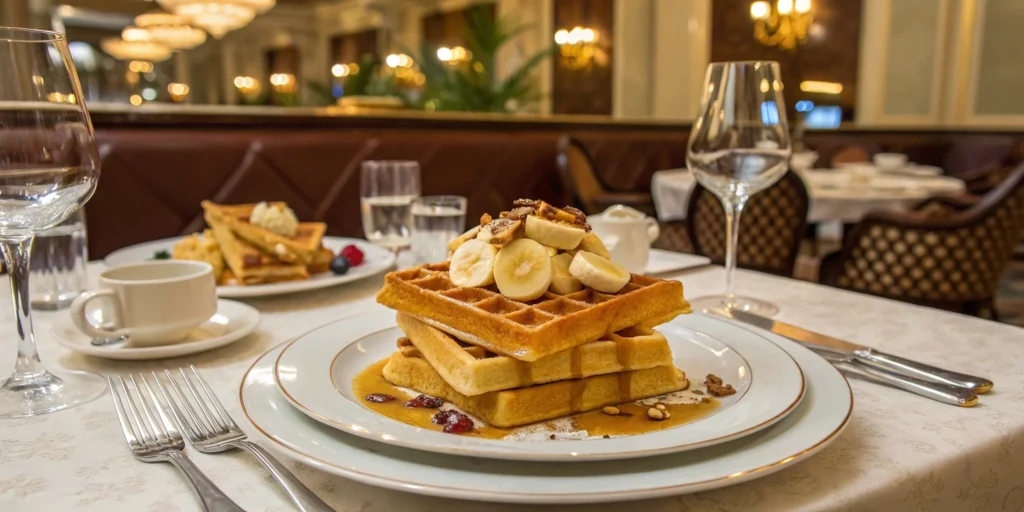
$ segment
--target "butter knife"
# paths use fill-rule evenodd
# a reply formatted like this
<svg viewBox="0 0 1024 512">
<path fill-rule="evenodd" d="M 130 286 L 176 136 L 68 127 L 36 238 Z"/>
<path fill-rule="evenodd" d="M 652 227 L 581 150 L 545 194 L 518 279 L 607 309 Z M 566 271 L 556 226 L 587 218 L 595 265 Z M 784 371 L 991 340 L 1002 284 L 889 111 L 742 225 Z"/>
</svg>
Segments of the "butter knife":
<svg viewBox="0 0 1024 512">
<path fill-rule="evenodd" d="M 991 390 L 994 384 L 987 379 L 947 370 L 882 352 L 874 349 L 807 330 L 790 324 L 742 311 L 721 309 L 715 312 L 796 341 L 806 346 L 848 357 L 869 366 L 919 379 L 967 389 L 981 395 Z"/>
<path fill-rule="evenodd" d="M 962 407 L 971 407 L 977 404 L 978 400 L 977 396 L 971 389 L 918 379 L 890 371 L 878 369 L 861 363 L 851 356 L 845 356 L 837 353 L 811 346 L 811 349 L 832 364 L 846 376 L 893 387 L 919 395 L 939 402 Z"/>
</svg>

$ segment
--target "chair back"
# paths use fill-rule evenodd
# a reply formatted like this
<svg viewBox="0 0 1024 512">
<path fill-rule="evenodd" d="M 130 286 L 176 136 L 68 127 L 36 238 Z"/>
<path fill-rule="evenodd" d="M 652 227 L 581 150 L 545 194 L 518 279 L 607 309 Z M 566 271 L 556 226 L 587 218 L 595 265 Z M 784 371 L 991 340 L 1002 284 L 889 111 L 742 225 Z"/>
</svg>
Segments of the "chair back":
<svg viewBox="0 0 1024 512">
<path fill-rule="evenodd" d="M 564 136 L 559 139 L 558 148 L 558 167 L 562 183 L 567 190 L 569 202 L 582 205 L 586 213 L 591 214 L 600 211 L 596 198 L 606 192 L 605 188 L 599 180 L 595 163 L 586 149 L 580 141 L 570 136 Z"/>
<path fill-rule="evenodd" d="M 990 308 L 999 280 L 1024 232 L 1024 165 L 1020 165 L 979 202 L 966 210 L 938 218 L 894 213 L 874 213 L 867 216 L 852 230 L 842 250 L 827 257 L 822 263 L 821 282 L 832 286 L 909 302 L 978 315 L 979 308 Z"/>
<path fill-rule="evenodd" d="M 800 246 L 806 229 L 809 200 L 807 190 L 802 180 L 796 173 L 789 171 L 775 184 L 749 198 L 740 217 L 739 239 L 737 261 L 739 267 L 785 276 L 792 276 Z M 726 242 L 726 223 L 724 210 L 719 199 L 699 184 L 691 195 L 688 208 L 687 223 L 690 239 L 696 252 L 711 258 L 713 262 L 720 264 L 725 262 Z"/>
<path fill-rule="evenodd" d="M 832 166 L 844 163 L 854 163 L 871 162 L 872 154 L 868 148 L 857 145 L 849 145 L 838 150 L 832 155 L 831 162 Z"/>
</svg>

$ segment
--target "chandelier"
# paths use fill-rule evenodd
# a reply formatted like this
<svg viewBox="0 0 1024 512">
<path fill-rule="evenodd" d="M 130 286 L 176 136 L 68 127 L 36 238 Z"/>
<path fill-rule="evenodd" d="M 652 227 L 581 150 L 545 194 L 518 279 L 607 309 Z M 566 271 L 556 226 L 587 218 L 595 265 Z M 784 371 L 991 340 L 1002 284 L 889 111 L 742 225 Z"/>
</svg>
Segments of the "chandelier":
<svg viewBox="0 0 1024 512">
<path fill-rule="evenodd" d="M 147 30 L 155 41 L 163 44 L 175 50 L 185 50 L 194 48 L 206 41 L 206 34 L 203 30 L 190 26 L 187 19 L 181 16 L 157 11 L 139 15 L 135 19 L 135 24 L 139 27 Z"/>
<path fill-rule="evenodd" d="M 145 29 L 132 26 L 124 29 L 120 38 L 105 38 L 100 41 L 101 50 L 119 60 L 133 60 L 155 62 L 167 60 L 172 54 L 171 48 L 154 40 L 151 34 Z"/>
<path fill-rule="evenodd" d="M 218 39 L 224 36 L 227 32 L 244 27 L 254 19 L 255 15 L 264 13 L 276 4 L 276 0 L 156 0 L 164 9 L 190 20 L 190 23 L 203 29 Z"/>
<path fill-rule="evenodd" d="M 756 40 L 767 46 L 777 46 L 785 50 L 792 50 L 799 44 L 806 40 L 808 31 L 814 18 L 811 12 L 811 0 L 777 0 L 772 5 L 768 1 L 760 0 L 752 3 L 750 9 L 750 14 L 754 24 L 754 36 Z"/>
<path fill-rule="evenodd" d="M 596 44 L 598 37 L 597 32 L 590 28 L 576 26 L 572 30 L 560 29 L 555 33 L 554 39 L 568 68 L 574 70 L 583 69 L 590 65 L 597 51 Z"/>
</svg>

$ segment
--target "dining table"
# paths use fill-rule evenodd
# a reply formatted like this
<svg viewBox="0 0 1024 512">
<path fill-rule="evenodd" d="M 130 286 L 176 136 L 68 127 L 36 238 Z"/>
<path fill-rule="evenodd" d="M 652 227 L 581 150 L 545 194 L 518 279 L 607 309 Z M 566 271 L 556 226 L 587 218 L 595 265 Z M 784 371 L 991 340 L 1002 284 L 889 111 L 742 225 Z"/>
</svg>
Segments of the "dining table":
<svg viewBox="0 0 1024 512">
<path fill-rule="evenodd" d="M 907 211 L 928 198 L 961 194 L 965 189 L 964 182 L 956 178 L 940 175 L 920 176 L 894 174 L 890 176 L 880 174 L 862 183 L 855 179 L 849 179 L 854 170 L 850 168 L 820 169 L 796 171 L 804 181 L 809 196 L 808 223 L 831 223 L 852 224 L 860 221 L 868 212 L 880 210 L 889 211 Z M 696 186 L 697 180 L 691 171 L 674 169 L 655 172 L 652 178 L 652 195 L 659 221 L 681 221 L 686 218 L 690 195 Z"/>
<path fill-rule="evenodd" d="M 945 511 L 1024 510 L 1024 365 L 1024 329 L 1003 324 L 740 269 L 735 277 L 739 291 L 780 305 L 779 320 L 931 364 L 991 378 L 996 386 L 973 408 L 959 408 L 872 383 L 851 380 L 855 405 L 846 429 L 822 452 L 762 478 L 715 490 L 645 501 L 556 507 L 480 503 L 376 487 L 328 474 L 281 455 L 283 463 L 333 509 L 349 512 L 396 511 L 431 512 L 548 510 L 675 511 L 851 511 L 858 510 Z M 142 511 L 163 512 L 199 510 L 199 504 L 175 469 L 169 464 L 145 464 L 134 459 L 126 446 L 109 394 L 87 404 L 42 416 L 0 421 L 0 511 Z M 384 282 L 382 276 L 307 293 L 244 299 L 261 312 L 261 325 L 254 333 L 226 347 L 173 360 L 117 361 L 85 356 L 57 345 L 48 332 L 56 317 L 68 311 L 34 313 L 35 329 L 42 358 L 49 367 L 88 370 L 110 376 L 135 374 L 195 364 L 249 438 L 273 452 L 280 448 L 255 430 L 240 410 L 239 387 L 244 373 L 262 353 L 321 324 L 380 308 L 373 298 Z M 186 453 L 239 505 L 249 511 L 291 511 L 293 504 L 256 461 L 242 453 L 201 454 L 189 447 Z M 724 269 L 710 265 L 662 277 L 681 280 L 688 297 L 722 292 Z M 0 368 L 11 368 L 15 354 L 14 317 L 10 304 L 2 308 L 0 331 L 9 333 L 0 353 Z M 646 462 L 637 459 L 620 461 L 624 472 Z M 88 269 L 93 277 L 104 267 L 94 262 Z"/>
</svg>

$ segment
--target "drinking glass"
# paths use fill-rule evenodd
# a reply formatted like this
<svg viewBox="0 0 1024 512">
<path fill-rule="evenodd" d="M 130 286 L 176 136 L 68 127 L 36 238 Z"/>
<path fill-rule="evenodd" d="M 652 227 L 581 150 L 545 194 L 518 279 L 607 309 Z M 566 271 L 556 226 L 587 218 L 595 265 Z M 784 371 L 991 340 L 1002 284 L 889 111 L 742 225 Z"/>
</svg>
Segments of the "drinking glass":
<svg viewBox="0 0 1024 512">
<path fill-rule="evenodd" d="M 414 161 L 363 161 L 361 171 L 361 211 L 364 233 L 370 242 L 392 250 L 397 254 L 400 250 L 410 246 L 412 234 L 412 203 L 420 194 L 420 181 L 419 164 Z"/>
<path fill-rule="evenodd" d="M 433 263 L 442 261 L 447 257 L 448 249 L 448 243 L 461 235 L 464 230 L 467 201 L 466 197 L 445 195 L 443 196 L 429 196 L 416 199 L 412 205 L 413 226 L 412 239 L 412 249 L 418 263 Z"/>
<path fill-rule="evenodd" d="M 84 403 L 104 394 L 106 382 L 96 374 L 73 371 L 51 372 L 40 361 L 34 338 L 30 306 L 29 277 L 30 254 L 35 234 L 58 225 L 75 213 L 92 196 L 99 174 L 99 159 L 94 143 L 91 122 L 82 101 L 82 94 L 64 35 L 55 32 L 0 27 L 0 186 L 0 244 L 9 273 L 17 326 L 18 350 L 14 371 L 0 388 L 0 418 L 23 417 L 55 411 Z"/>
<path fill-rule="evenodd" d="M 694 123 L 688 145 L 687 164 L 701 184 L 721 200 L 726 216 L 726 281 L 724 295 L 700 297 L 691 301 L 695 309 L 704 310 L 726 307 L 766 316 L 779 312 L 777 306 L 768 302 L 735 294 L 734 273 L 736 265 L 739 223 L 743 207 L 750 196 L 772 185 L 785 174 L 791 147 L 782 91 L 783 87 L 778 62 L 713 62 L 706 72 L 701 109 Z"/>
<path fill-rule="evenodd" d="M 32 246 L 30 262 L 30 285 L 31 307 L 37 310 L 57 310 L 70 305 L 88 286 L 86 265 L 88 260 L 87 243 L 84 219 L 84 209 L 80 209 L 58 226 L 37 233 Z"/>
</svg>

